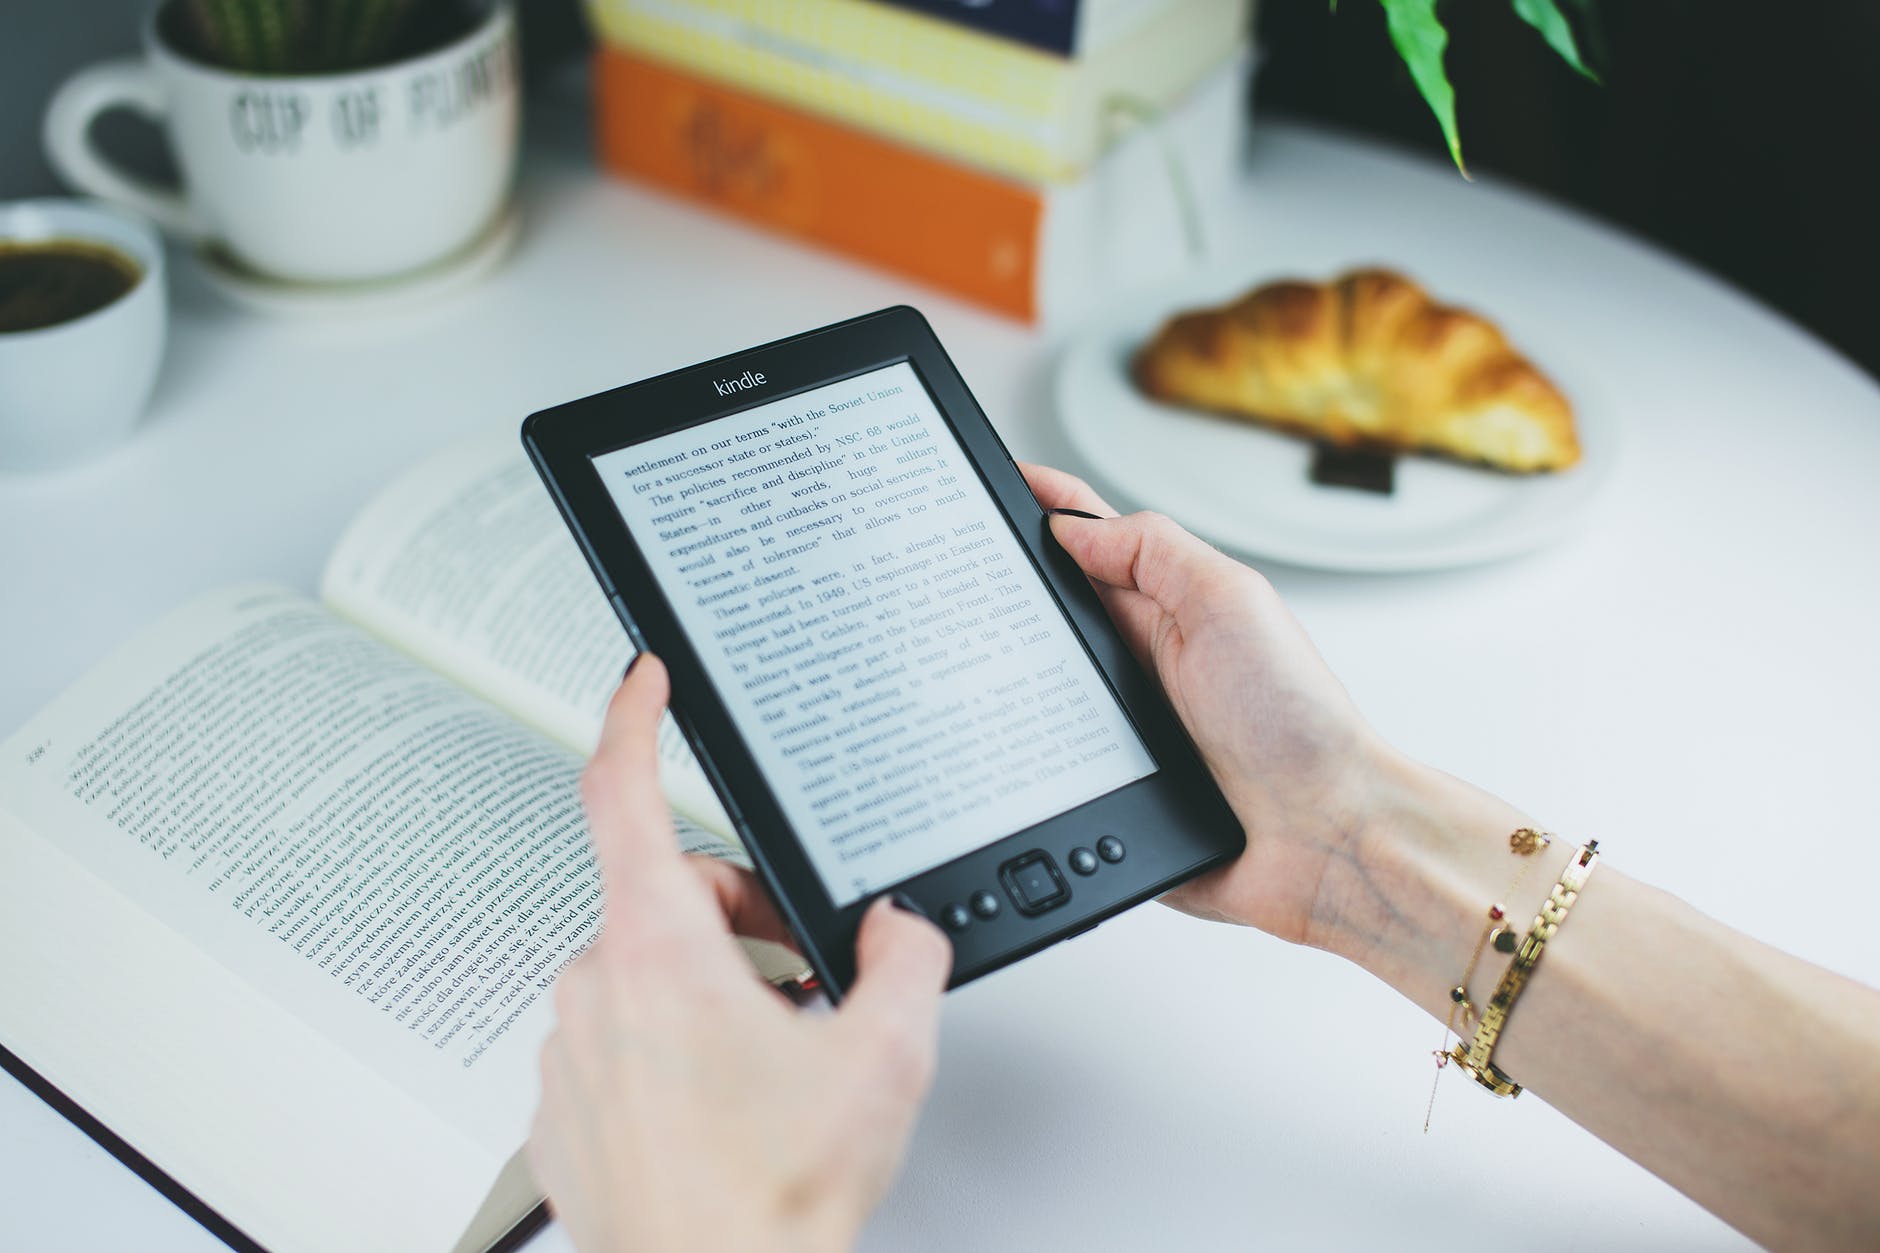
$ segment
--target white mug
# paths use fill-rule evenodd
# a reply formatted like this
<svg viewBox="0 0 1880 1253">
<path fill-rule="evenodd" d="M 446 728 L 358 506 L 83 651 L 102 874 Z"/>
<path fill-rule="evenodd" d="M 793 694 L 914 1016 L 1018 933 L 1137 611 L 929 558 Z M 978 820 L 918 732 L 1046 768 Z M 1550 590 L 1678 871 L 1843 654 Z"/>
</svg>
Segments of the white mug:
<svg viewBox="0 0 1880 1253">
<path fill-rule="evenodd" d="M 64 198 L 0 202 L 0 242 L 27 243 L 67 240 L 106 245 L 132 259 L 142 272 L 128 291 L 110 303 L 78 318 L 30 330 L 0 331 L 0 470 L 41 470 L 71 464 L 103 452 L 123 439 L 143 412 L 161 360 L 168 323 L 163 249 L 155 230 L 112 207 Z"/>
<path fill-rule="evenodd" d="M 155 10 L 144 27 L 144 57 L 103 63 L 82 71 L 58 89 L 46 114 L 43 139 L 51 163 L 68 184 L 139 210 L 184 239 L 220 246 L 245 266 L 271 277 L 321 284 L 393 277 L 447 257 L 473 240 L 500 213 L 512 182 L 517 142 L 520 82 L 511 0 L 492 0 L 476 27 L 446 46 L 390 65 L 324 75 L 254 75 L 215 67 L 184 54 L 166 34 L 180 18 L 178 0 Z M 89 132 L 95 117 L 113 107 L 128 107 L 164 124 L 183 177 L 183 194 L 116 169 L 93 145 Z"/>
</svg>

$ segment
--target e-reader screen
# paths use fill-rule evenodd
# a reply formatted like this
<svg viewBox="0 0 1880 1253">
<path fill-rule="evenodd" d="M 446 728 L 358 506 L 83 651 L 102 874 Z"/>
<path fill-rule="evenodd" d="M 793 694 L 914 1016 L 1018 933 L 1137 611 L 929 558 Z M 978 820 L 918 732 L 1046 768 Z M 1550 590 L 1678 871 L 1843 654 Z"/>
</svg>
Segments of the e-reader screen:
<svg viewBox="0 0 1880 1253">
<path fill-rule="evenodd" d="M 836 906 L 849 904 L 1154 773 L 1156 764 L 909 362 L 901 362 L 600 454 L 592 462 Z"/>
</svg>

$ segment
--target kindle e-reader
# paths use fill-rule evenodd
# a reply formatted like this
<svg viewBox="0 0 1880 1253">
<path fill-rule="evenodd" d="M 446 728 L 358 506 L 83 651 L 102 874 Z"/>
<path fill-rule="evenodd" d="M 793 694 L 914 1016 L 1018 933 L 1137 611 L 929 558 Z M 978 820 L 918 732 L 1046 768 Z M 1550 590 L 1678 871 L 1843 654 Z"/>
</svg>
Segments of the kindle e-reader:
<svg viewBox="0 0 1880 1253">
<path fill-rule="evenodd" d="M 813 968 L 837 997 L 853 981 L 853 935 L 865 908 L 882 891 L 902 891 L 952 935 L 955 986 L 1079 932 L 1238 854 L 1245 836 L 1153 679 L 1138 666 L 1084 575 L 1052 539 L 1040 506 L 924 318 L 900 306 L 536 412 L 523 424 L 523 441 L 633 644 L 660 654 L 672 674 L 672 711 Z"/>
</svg>

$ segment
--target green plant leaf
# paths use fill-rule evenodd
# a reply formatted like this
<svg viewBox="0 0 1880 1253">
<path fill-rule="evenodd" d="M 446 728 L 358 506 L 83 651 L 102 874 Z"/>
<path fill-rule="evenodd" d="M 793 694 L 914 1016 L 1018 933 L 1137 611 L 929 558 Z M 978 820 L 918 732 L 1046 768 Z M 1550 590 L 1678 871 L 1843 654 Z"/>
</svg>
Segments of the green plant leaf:
<svg viewBox="0 0 1880 1253">
<path fill-rule="evenodd" d="M 393 6 L 392 0 L 364 0 L 353 21 L 344 52 L 344 62 L 347 66 L 368 64 L 377 58 Z"/>
<path fill-rule="evenodd" d="M 238 0 L 202 0 L 194 9 L 206 49 L 221 63 L 233 69 L 252 72 L 260 68 L 256 37 L 245 5 Z"/>
<path fill-rule="evenodd" d="M 251 0 L 246 6 L 251 16 L 251 27 L 255 36 L 256 45 L 255 68 L 264 72 L 280 72 L 290 69 L 289 60 L 290 53 L 286 6 L 279 0 Z"/>
<path fill-rule="evenodd" d="M 1572 23 L 1576 30 L 1576 42 L 1581 51 L 1583 60 L 1592 65 L 1611 67 L 1613 63 L 1603 27 L 1603 20 L 1598 0 L 1565 0 L 1565 8 L 1573 14 Z"/>
<path fill-rule="evenodd" d="M 1442 63 L 1449 36 L 1436 12 L 1436 0 L 1378 0 L 1386 14 L 1389 33 L 1394 46 L 1440 126 L 1453 161 L 1466 178 L 1457 129 L 1454 92 Z"/>
<path fill-rule="evenodd" d="M 344 66 L 347 37 L 356 24 L 359 0 L 324 0 L 323 23 L 317 39 L 315 55 L 322 72 L 333 72 Z"/>
<path fill-rule="evenodd" d="M 1584 77 L 1596 83 L 1600 82 L 1598 74 L 1586 63 L 1582 57 L 1571 25 L 1554 0 L 1512 0 L 1513 11 L 1523 20 L 1539 32 L 1545 40 L 1564 61 Z"/>
</svg>

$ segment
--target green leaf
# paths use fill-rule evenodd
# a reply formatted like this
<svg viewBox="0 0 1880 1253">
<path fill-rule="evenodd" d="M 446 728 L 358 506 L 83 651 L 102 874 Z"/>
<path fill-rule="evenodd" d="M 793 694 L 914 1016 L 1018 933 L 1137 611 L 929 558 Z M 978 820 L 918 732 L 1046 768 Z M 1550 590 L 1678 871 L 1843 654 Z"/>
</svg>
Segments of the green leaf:
<svg viewBox="0 0 1880 1253">
<path fill-rule="evenodd" d="M 1436 0 L 1378 0 L 1386 14 L 1390 37 L 1424 99 L 1439 123 L 1452 158 L 1459 170 L 1467 177 L 1457 133 L 1454 92 L 1442 63 L 1449 35 L 1436 13 Z"/>
<path fill-rule="evenodd" d="M 1566 0 L 1566 8 L 1573 12 L 1572 22 L 1577 32 L 1576 39 L 1584 60 L 1590 64 L 1610 67 L 1613 63 L 1603 26 L 1603 20 L 1598 0 Z"/>
<path fill-rule="evenodd" d="M 264 72 L 277 73 L 289 69 L 288 60 L 290 54 L 285 6 L 280 0 L 253 0 L 247 6 L 250 14 L 257 47 L 255 68 Z"/>
<path fill-rule="evenodd" d="M 195 9 L 206 48 L 223 66 L 243 71 L 255 71 L 258 67 L 255 39 L 245 6 L 236 0 L 203 0 Z"/>
<path fill-rule="evenodd" d="M 1524 21 L 1537 30 L 1558 55 L 1580 74 L 1596 83 L 1600 82 L 1599 76 L 1583 60 L 1570 23 L 1553 0 L 1512 0 L 1513 11 Z"/>
</svg>

